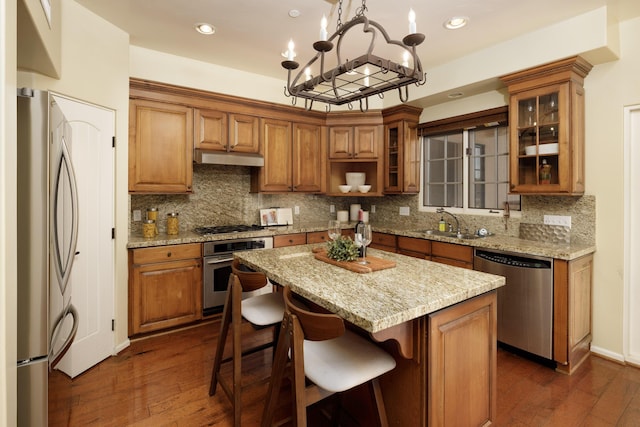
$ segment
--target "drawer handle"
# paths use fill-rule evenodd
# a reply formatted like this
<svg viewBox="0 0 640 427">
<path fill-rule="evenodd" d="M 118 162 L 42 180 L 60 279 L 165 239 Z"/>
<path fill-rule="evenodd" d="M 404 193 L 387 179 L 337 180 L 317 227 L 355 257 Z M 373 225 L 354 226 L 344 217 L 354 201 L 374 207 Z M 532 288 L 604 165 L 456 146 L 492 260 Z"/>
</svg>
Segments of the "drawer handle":
<svg viewBox="0 0 640 427">
<path fill-rule="evenodd" d="M 167 257 L 171 257 L 172 256 L 172 252 L 167 252 Z"/>
</svg>

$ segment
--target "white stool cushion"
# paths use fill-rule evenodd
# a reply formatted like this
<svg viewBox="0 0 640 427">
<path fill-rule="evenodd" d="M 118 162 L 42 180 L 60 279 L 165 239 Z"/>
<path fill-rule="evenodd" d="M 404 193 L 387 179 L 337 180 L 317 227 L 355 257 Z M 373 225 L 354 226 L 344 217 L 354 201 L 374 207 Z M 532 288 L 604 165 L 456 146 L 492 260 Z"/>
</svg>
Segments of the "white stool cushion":
<svg viewBox="0 0 640 427">
<path fill-rule="evenodd" d="M 305 375 L 319 387 L 332 392 L 341 392 L 362 384 L 395 368 L 396 362 L 392 356 L 372 343 L 354 333 L 347 330 L 344 335 L 334 339 L 323 341 L 304 341 L 304 365 Z"/>
<path fill-rule="evenodd" d="M 242 300 L 241 305 L 241 312 L 243 317 L 252 324 L 259 326 L 268 326 L 282 321 L 284 312 L 284 302 L 282 297 L 282 293 L 277 293 L 276 292 L 259 295 Z"/>
</svg>

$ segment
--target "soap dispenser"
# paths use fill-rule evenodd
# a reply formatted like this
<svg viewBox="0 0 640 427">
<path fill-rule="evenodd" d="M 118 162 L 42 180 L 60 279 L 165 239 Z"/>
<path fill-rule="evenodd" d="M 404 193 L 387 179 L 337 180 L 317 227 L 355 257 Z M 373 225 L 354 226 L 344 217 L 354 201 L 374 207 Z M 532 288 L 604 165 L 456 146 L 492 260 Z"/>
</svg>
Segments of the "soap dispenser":
<svg viewBox="0 0 640 427">
<path fill-rule="evenodd" d="M 439 222 L 438 227 L 439 231 L 443 232 L 446 231 L 446 221 L 445 223 L 444 219 L 442 215 L 441 218 Z"/>
</svg>

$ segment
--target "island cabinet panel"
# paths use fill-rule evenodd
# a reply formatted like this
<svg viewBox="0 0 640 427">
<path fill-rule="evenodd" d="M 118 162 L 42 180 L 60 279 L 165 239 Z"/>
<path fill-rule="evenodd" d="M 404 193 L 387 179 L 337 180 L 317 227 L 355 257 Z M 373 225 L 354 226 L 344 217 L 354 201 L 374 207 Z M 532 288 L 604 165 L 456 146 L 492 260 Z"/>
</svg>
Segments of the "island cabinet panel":
<svg viewBox="0 0 640 427">
<path fill-rule="evenodd" d="M 293 233 L 295 234 L 277 235 L 273 237 L 273 244 L 274 248 L 289 246 L 299 245 L 303 245 L 307 243 L 307 237 L 306 233 Z"/>
<path fill-rule="evenodd" d="M 200 320 L 202 316 L 202 282 L 201 243 L 129 250 L 129 336 L 164 329 Z"/>
<path fill-rule="evenodd" d="M 432 242 L 426 239 L 422 239 L 403 236 L 398 236 L 398 252 L 402 254 L 414 257 L 428 260 L 431 259 Z"/>
<path fill-rule="evenodd" d="M 443 242 L 433 241 L 431 249 L 431 260 L 445 264 L 469 269 L 473 269 L 473 248 L 469 246 L 455 244 Z"/>
<path fill-rule="evenodd" d="M 132 99 L 130 103 L 129 118 L 129 161 L 128 188 L 130 193 L 192 193 L 193 129 L 193 110 L 188 107 L 160 102 L 136 99 Z"/>
<path fill-rule="evenodd" d="M 482 426 L 492 424 L 496 419 L 496 406 L 497 320 L 497 300 L 495 290 L 467 301 L 439 311 L 428 316 L 428 358 L 426 359 L 428 375 L 427 396 L 427 426 Z"/>
<path fill-rule="evenodd" d="M 554 260 L 554 360 L 558 363 L 557 370 L 568 374 L 573 373 L 578 366 L 587 358 L 590 353 L 592 318 L 592 293 L 593 255 L 588 255 L 571 261 L 559 260 Z"/>
<path fill-rule="evenodd" d="M 373 232 L 372 237 L 372 241 L 369 246 L 371 248 L 383 250 L 389 252 L 397 252 L 396 247 L 396 236 L 392 234 L 383 233 L 377 232 Z"/>
</svg>

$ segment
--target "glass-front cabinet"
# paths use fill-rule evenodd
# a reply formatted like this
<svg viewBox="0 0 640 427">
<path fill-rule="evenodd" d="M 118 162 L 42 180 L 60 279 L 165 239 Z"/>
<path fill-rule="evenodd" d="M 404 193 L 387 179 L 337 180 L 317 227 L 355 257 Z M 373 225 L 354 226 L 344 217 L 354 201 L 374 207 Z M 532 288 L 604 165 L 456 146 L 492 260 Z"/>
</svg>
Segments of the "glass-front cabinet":
<svg viewBox="0 0 640 427">
<path fill-rule="evenodd" d="M 510 93 L 509 114 L 510 138 L 510 193 L 519 194 L 553 194 L 576 195 L 584 193 L 584 96 L 583 81 L 592 66 L 580 57 L 571 58 L 502 77 L 502 81 L 507 85 Z"/>
<path fill-rule="evenodd" d="M 418 122 L 422 109 L 402 104 L 383 111 L 385 133 L 384 140 L 384 194 L 414 194 L 420 192 L 420 139 L 418 135 Z"/>
</svg>

